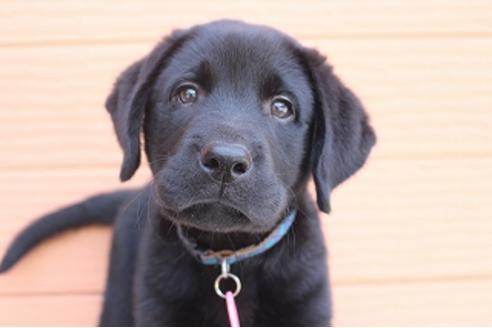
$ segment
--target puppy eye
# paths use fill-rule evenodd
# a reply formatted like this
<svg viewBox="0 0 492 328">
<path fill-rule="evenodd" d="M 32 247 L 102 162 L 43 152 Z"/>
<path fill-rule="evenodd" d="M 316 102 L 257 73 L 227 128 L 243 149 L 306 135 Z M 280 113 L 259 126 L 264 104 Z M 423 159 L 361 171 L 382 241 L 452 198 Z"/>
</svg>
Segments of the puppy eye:
<svg viewBox="0 0 492 328">
<path fill-rule="evenodd" d="M 293 105 L 292 103 L 287 97 L 283 96 L 277 96 L 272 100 L 271 105 L 271 114 L 275 117 L 279 119 L 285 120 L 290 118 L 293 117 L 294 113 Z"/>
<path fill-rule="evenodd" d="M 196 102 L 198 99 L 199 92 L 197 87 L 195 85 L 189 84 L 185 84 L 178 87 L 175 92 L 175 96 L 178 101 L 183 104 L 190 104 Z"/>
</svg>

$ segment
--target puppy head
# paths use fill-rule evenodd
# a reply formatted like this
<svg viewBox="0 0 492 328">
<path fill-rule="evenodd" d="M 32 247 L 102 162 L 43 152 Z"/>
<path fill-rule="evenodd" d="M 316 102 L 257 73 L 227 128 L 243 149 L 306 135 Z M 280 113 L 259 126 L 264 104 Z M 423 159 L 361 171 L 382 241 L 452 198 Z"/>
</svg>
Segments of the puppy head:
<svg viewBox="0 0 492 328">
<path fill-rule="evenodd" d="M 123 181 L 129 179 L 138 167 L 140 160 L 140 134 L 143 130 L 146 152 L 154 177 L 155 193 L 158 205 L 176 222 L 207 231 L 221 231 L 264 232 L 271 229 L 295 203 L 296 196 L 303 191 L 311 170 L 314 176 L 320 209 L 328 212 L 330 191 L 362 166 L 375 139 L 364 112 L 356 97 L 334 76 L 322 57 L 315 52 L 304 48 L 288 37 L 270 28 L 229 21 L 222 21 L 175 32 L 162 42 L 146 57 L 129 67 L 119 78 L 105 105 L 112 117 L 118 139 L 124 151 L 124 158 L 120 176 Z"/>
</svg>

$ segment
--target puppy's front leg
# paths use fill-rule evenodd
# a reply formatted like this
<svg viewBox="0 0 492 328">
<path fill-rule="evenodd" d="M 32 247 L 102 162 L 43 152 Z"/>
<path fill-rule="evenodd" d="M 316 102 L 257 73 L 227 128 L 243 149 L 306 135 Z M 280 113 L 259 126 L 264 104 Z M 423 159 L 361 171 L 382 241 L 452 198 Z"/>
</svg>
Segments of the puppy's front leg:
<svg viewBox="0 0 492 328">
<path fill-rule="evenodd" d="M 161 228 L 164 234 L 160 236 L 150 224 L 144 229 L 142 243 L 140 247 L 134 286 L 134 302 L 133 306 L 136 326 L 181 326 L 188 325 L 193 326 L 200 321 L 200 309 L 207 304 L 199 303 L 201 293 L 200 272 L 196 267 L 200 265 L 186 251 L 173 233 L 171 224 L 163 220 Z"/>
<path fill-rule="evenodd" d="M 137 250 L 140 243 L 142 225 L 147 222 L 141 218 L 145 218 L 147 214 L 146 209 L 142 211 L 140 203 L 141 199 L 134 200 L 131 206 L 127 206 L 119 215 L 115 222 L 112 241 L 110 259 L 103 309 L 101 314 L 99 326 L 134 326 L 133 307 L 133 300 L 134 302 L 133 290 Z"/>
<path fill-rule="evenodd" d="M 106 288 L 104 298 L 104 302 L 99 324 L 101 326 L 134 326 L 132 303 L 132 290 L 134 270 L 135 252 L 135 247 L 130 244 L 131 230 L 124 234 L 115 229 L 111 249 L 110 262 Z"/>
<path fill-rule="evenodd" d="M 298 295 L 294 298 L 289 300 L 283 298 L 277 299 L 274 294 L 266 300 L 262 300 L 262 304 L 265 304 L 264 309 L 259 324 L 265 326 L 331 326 L 331 302 L 327 283 L 322 283 L 316 288 L 312 288 L 309 292 Z"/>
</svg>

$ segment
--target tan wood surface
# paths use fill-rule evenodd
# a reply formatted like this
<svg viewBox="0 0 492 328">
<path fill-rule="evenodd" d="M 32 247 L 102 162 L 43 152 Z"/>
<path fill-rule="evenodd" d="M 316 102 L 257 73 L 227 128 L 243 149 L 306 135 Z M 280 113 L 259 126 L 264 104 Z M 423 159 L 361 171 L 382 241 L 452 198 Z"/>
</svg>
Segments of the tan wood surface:
<svg viewBox="0 0 492 328">
<path fill-rule="evenodd" d="M 37 216 L 98 192 L 143 185 L 149 177 L 148 169 L 142 169 L 130 183 L 121 186 L 117 178 L 121 156 L 107 115 L 102 105 L 114 79 L 121 70 L 147 52 L 157 40 L 174 29 L 219 18 L 237 18 L 278 27 L 326 54 L 340 76 L 364 100 L 378 134 L 378 144 L 365 168 L 333 193 L 333 214 L 323 217 L 323 226 L 329 245 L 336 325 L 492 325 L 492 0 L 462 1 L 431 0 L 311 1 L 48 1 L 4 1 L 0 6 L 0 256 L 18 231 Z M 90 227 L 61 235 L 44 243 L 29 254 L 8 274 L 0 276 L 0 325 L 94 325 L 99 311 L 109 251 L 110 228 Z"/>
</svg>

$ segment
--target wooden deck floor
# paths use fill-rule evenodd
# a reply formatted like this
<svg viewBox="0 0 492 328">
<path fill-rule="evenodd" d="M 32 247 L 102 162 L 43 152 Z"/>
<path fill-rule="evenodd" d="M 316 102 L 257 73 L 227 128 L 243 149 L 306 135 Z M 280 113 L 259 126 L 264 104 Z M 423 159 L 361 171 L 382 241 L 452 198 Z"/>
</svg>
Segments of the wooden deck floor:
<svg viewBox="0 0 492 328">
<path fill-rule="evenodd" d="M 158 39 L 173 29 L 217 18 L 236 18 L 278 27 L 326 54 L 338 73 L 366 104 L 378 133 L 379 142 L 367 166 L 333 194 L 333 214 L 323 219 L 330 255 L 334 293 L 335 325 L 492 325 L 492 1 L 424 0 L 320 1 L 206 1 L 192 0 L 170 1 L 15 1 L 5 0 L 0 6 L 0 256 L 17 232 L 38 215 L 97 192 L 121 187 L 117 179 L 121 155 L 102 104 L 116 75 L 130 63 L 144 55 Z M 110 229 L 91 227 L 62 235 L 43 244 L 27 256 L 9 273 L 0 277 L 0 325 L 94 325 L 98 315 L 109 247 Z M 150 174 L 142 169 L 128 186 L 143 185 Z"/>
</svg>

